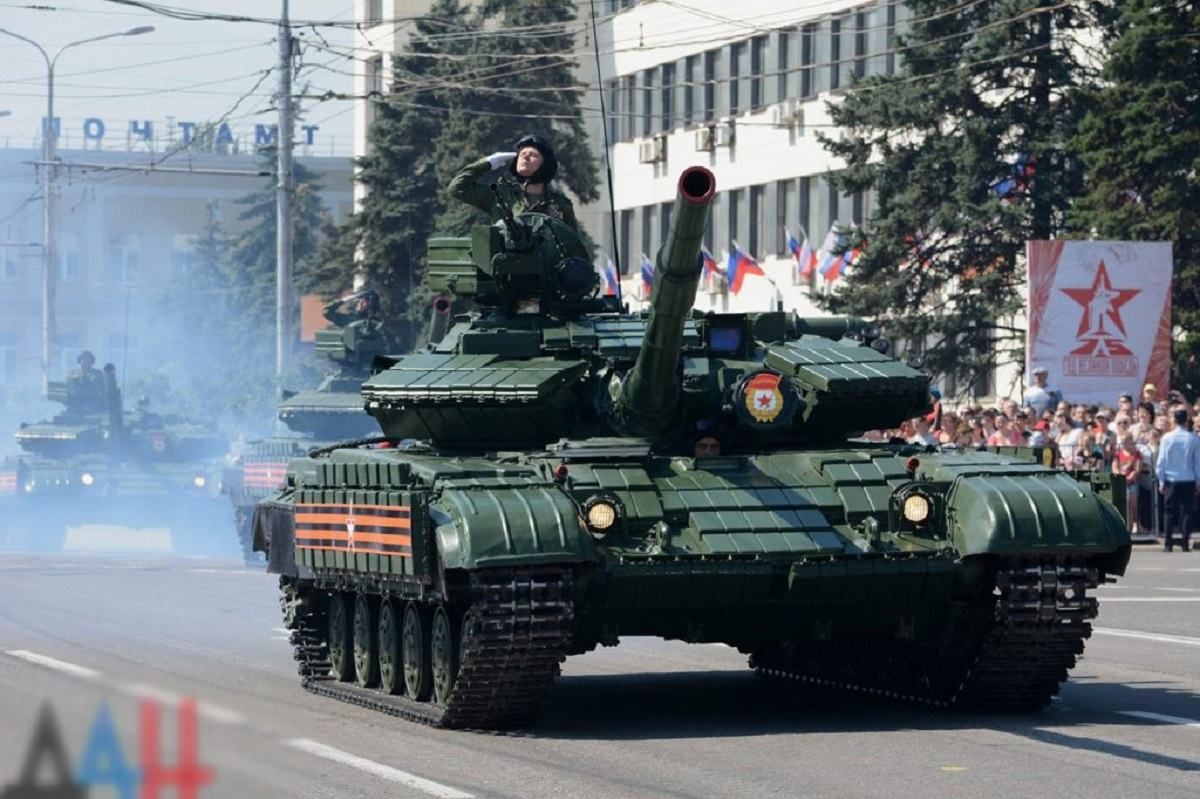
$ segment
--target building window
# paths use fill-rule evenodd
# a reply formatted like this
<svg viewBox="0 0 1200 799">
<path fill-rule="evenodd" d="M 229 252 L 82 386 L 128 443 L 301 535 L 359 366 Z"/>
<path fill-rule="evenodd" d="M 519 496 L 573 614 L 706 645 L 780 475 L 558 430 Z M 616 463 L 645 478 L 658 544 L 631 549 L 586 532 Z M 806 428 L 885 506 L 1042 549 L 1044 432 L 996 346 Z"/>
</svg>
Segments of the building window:
<svg viewBox="0 0 1200 799">
<path fill-rule="evenodd" d="M 619 211 L 619 252 L 617 258 L 622 274 L 627 274 L 629 270 L 630 255 L 632 238 L 633 211 L 628 209 Z"/>
<path fill-rule="evenodd" d="M 368 25 L 379 24 L 383 19 L 383 0 L 366 0 L 366 6 L 365 10 L 366 16 L 366 22 Z"/>
<path fill-rule="evenodd" d="M 0 382 L 7 384 L 12 384 L 16 382 L 17 372 L 17 337 L 15 333 L 0 333 Z"/>
<path fill-rule="evenodd" d="M 797 198 L 797 207 L 799 223 L 810 236 L 810 242 L 814 249 L 820 246 L 824 233 L 815 226 L 811 215 L 812 207 L 811 201 L 812 183 L 812 177 L 800 177 Z"/>
<path fill-rule="evenodd" d="M 15 247 L 0 247 L 0 282 L 16 282 L 19 278 L 18 255 Z"/>
<path fill-rule="evenodd" d="M 835 222 L 845 226 L 840 214 L 840 197 L 836 188 L 831 181 L 826 183 L 827 193 L 826 203 L 828 207 L 831 224 Z"/>
<path fill-rule="evenodd" d="M 169 258 L 172 276 L 183 277 L 189 272 L 193 253 L 196 247 L 196 237 L 190 234 L 175 234 L 172 241 L 172 248 Z"/>
<path fill-rule="evenodd" d="M 728 204 L 727 213 L 728 237 L 731 242 L 735 242 L 740 234 L 739 223 L 739 207 L 742 201 L 743 190 L 731 190 L 725 193 Z"/>
<path fill-rule="evenodd" d="M 789 97 L 788 83 L 789 63 L 789 50 L 792 38 L 786 30 L 778 33 L 777 74 L 776 78 L 777 90 L 777 100 L 781 101 Z"/>
<path fill-rule="evenodd" d="M 637 94 L 635 83 L 636 78 L 631 75 L 621 79 L 622 83 L 622 93 L 624 101 L 624 109 L 621 140 L 628 141 L 634 139 L 636 127 L 636 107 Z"/>
<path fill-rule="evenodd" d="M 839 89 L 840 83 L 841 35 L 841 20 L 835 19 L 830 21 L 830 82 L 829 89 L 834 90 Z"/>
<path fill-rule="evenodd" d="M 864 195 L 861 190 L 855 190 L 851 196 L 852 222 L 856 225 L 862 225 L 865 221 L 865 210 Z"/>
<path fill-rule="evenodd" d="M 673 206 L 673 202 L 664 202 L 659 205 L 658 212 L 658 249 L 664 246 L 670 230 Z"/>
<path fill-rule="evenodd" d="M 762 256 L 762 247 L 765 243 L 765 238 L 763 234 L 765 186 L 759 185 L 750 187 L 749 192 L 749 214 L 748 245 L 749 251 L 755 258 Z"/>
<path fill-rule="evenodd" d="M 816 40 L 816 25 L 810 24 L 804 26 L 801 31 L 800 78 L 800 97 L 810 97 L 815 94 L 814 73 L 815 48 Z"/>
<path fill-rule="evenodd" d="M 652 232 L 651 227 L 653 219 L 654 206 L 643 206 L 641 209 L 641 256 L 649 256 L 652 252 Z"/>
<path fill-rule="evenodd" d="M 867 23 L 867 13 L 858 11 L 855 15 L 854 52 L 854 60 L 852 66 L 853 75 L 856 80 L 864 77 L 866 65 L 868 28 Z"/>
<path fill-rule="evenodd" d="M 789 179 L 776 182 L 776 217 L 775 222 L 776 232 L 774 251 L 776 255 L 783 256 L 788 254 L 785 232 L 785 228 L 790 229 L 798 222 L 793 215 L 796 207 L 796 180 Z M 802 239 L 803 233 L 803 225 L 801 229 L 796 231 L 796 235 Z"/>
<path fill-rule="evenodd" d="M 716 224 L 720 217 L 720 211 L 722 194 L 718 193 L 713 197 L 711 208 L 711 223 L 705 226 L 703 237 L 704 246 L 712 253 L 714 248 L 714 241 L 716 238 Z"/>
<path fill-rule="evenodd" d="M 379 55 L 371 58 L 367 61 L 365 73 L 366 87 L 368 95 L 374 98 L 381 98 L 383 94 L 383 56 Z"/>
<path fill-rule="evenodd" d="M 763 89 L 766 54 L 768 40 L 767 36 L 759 36 L 752 39 L 750 43 L 750 70 L 751 74 L 750 87 L 750 103 L 752 111 L 761 109 L 764 103 Z"/>
<path fill-rule="evenodd" d="M 742 53 L 745 47 L 744 43 L 739 42 L 729 45 L 729 81 L 728 85 L 729 111 L 729 116 L 737 116 L 739 112 L 740 96 L 740 81 Z"/>
<path fill-rule="evenodd" d="M 642 119 L 641 132 L 642 136 L 648 136 L 652 133 L 654 120 L 653 115 L 655 76 L 655 70 L 649 69 L 642 72 Z"/>
<path fill-rule="evenodd" d="M 685 127 L 692 125 L 695 120 L 696 75 L 698 66 L 699 56 L 692 55 L 686 58 L 685 65 L 683 100 L 683 123 Z"/>
<path fill-rule="evenodd" d="M 112 285 L 132 285 L 138 282 L 140 275 L 140 237 L 134 233 L 112 234 L 108 239 L 107 258 L 107 271 L 108 283 Z"/>
<path fill-rule="evenodd" d="M 703 100 L 704 110 L 704 121 L 709 122 L 714 121 L 716 114 L 716 85 L 717 51 L 709 51 L 704 54 L 704 96 Z"/>
<path fill-rule="evenodd" d="M 58 282 L 71 283 L 78 282 L 81 278 L 81 254 L 78 236 L 74 233 L 66 233 L 58 238 L 58 247 L 56 255 L 57 265 L 57 278 Z"/>
<path fill-rule="evenodd" d="M 897 14 L 895 2 L 888 2 L 886 6 L 885 71 L 889 76 L 896 73 L 896 56 L 895 51 Z"/>
<path fill-rule="evenodd" d="M 673 94 L 676 89 L 676 68 L 674 63 L 661 65 L 661 124 L 660 129 L 666 133 L 673 129 L 674 99 Z"/>
<path fill-rule="evenodd" d="M 613 80 L 608 82 L 608 131 L 609 143 L 620 141 L 620 84 L 618 80 Z"/>
</svg>

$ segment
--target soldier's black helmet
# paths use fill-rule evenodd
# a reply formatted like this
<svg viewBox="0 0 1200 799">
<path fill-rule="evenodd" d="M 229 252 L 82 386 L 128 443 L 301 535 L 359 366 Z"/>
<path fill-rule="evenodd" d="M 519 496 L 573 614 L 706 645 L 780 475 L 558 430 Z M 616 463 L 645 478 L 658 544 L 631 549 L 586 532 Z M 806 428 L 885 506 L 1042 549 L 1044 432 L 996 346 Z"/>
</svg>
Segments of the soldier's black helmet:
<svg viewBox="0 0 1200 799">
<path fill-rule="evenodd" d="M 87 350 L 83 350 L 77 358 L 77 363 L 84 368 L 91 368 L 94 364 L 96 360 L 94 354 Z"/>
<path fill-rule="evenodd" d="M 518 139 L 514 146 L 514 151 L 519 153 L 522 148 L 533 147 L 539 151 L 543 157 L 543 162 L 540 169 L 527 179 L 530 183 L 547 183 L 555 177 L 558 166 L 554 151 L 546 139 L 536 135 L 525 135 Z M 517 159 L 515 158 L 509 163 L 509 171 L 515 177 L 522 179 L 517 174 L 516 169 Z"/>
</svg>

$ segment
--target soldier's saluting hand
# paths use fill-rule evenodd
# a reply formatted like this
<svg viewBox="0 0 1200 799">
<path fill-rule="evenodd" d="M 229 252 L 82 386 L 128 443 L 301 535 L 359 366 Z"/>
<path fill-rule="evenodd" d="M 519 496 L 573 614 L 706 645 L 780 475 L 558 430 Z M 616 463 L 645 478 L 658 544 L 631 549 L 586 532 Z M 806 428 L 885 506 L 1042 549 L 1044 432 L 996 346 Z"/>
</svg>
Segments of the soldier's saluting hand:
<svg viewBox="0 0 1200 799">
<path fill-rule="evenodd" d="M 571 201 L 563 194 L 553 189 L 548 185 L 557 173 L 557 160 L 549 143 L 541 137 L 527 134 L 518 140 L 513 151 L 494 153 L 469 164 L 458 172 L 449 183 L 448 190 L 451 196 L 486 212 L 493 222 L 499 221 L 509 209 L 515 215 L 528 212 L 552 216 L 579 230 Z M 491 186 L 498 182 L 491 179 L 490 173 L 502 169 L 508 173 L 500 178 L 515 184 L 516 192 L 509 208 L 504 208 Z"/>
</svg>

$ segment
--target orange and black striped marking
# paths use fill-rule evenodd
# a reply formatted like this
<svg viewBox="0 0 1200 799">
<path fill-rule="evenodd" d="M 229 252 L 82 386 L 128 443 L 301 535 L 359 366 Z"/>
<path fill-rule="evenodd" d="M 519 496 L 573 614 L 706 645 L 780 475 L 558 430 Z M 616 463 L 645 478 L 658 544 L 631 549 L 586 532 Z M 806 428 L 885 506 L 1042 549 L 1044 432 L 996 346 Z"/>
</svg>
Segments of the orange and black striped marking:
<svg viewBox="0 0 1200 799">
<path fill-rule="evenodd" d="M 295 507 L 295 532 L 297 549 L 377 554 L 412 558 L 411 522 L 410 508 L 406 506 L 385 506 L 358 504 L 298 503 Z"/>
</svg>

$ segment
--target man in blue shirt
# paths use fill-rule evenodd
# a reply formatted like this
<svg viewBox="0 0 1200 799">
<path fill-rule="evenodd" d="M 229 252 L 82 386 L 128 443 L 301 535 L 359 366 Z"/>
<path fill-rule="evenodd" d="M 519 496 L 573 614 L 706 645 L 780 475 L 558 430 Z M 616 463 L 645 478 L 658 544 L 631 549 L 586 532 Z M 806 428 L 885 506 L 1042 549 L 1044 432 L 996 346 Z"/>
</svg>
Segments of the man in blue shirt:
<svg viewBox="0 0 1200 799">
<path fill-rule="evenodd" d="M 1156 464 L 1156 471 L 1165 503 L 1165 551 L 1173 551 L 1172 531 L 1179 526 L 1182 551 L 1189 551 L 1192 515 L 1196 497 L 1200 492 L 1200 438 L 1189 430 L 1187 411 L 1178 408 L 1173 415 L 1175 429 L 1163 436 Z"/>
</svg>

